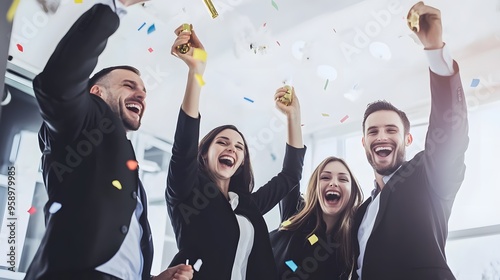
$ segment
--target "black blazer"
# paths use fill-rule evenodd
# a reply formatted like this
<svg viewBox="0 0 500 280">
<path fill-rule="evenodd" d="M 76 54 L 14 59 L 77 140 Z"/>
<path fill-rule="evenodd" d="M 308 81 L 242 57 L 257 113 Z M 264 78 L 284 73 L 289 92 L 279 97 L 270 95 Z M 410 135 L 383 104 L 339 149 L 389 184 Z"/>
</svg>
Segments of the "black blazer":
<svg viewBox="0 0 500 280">
<path fill-rule="evenodd" d="M 108 38 L 115 32 L 119 24 L 119 17 L 107 6 L 99 4 L 94 6 L 80 17 L 63 38 L 50 58 L 42 73 L 36 76 L 33 83 L 35 92 L 44 121 L 39 132 L 39 141 L 42 154 L 43 177 L 48 193 L 48 201 L 44 208 L 46 223 L 46 230 L 38 250 L 27 272 L 25 279 L 63 279 L 64 274 L 75 275 L 79 272 L 92 270 L 110 259 L 119 249 L 128 230 L 129 224 L 137 203 L 137 192 L 140 191 L 144 209 L 143 216 L 140 220 L 143 230 L 142 250 L 144 258 L 143 279 L 149 279 L 152 257 L 151 233 L 147 219 L 147 201 L 136 170 L 128 170 L 126 162 L 135 159 L 133 148 L 126 135 L 122 122 L 101 98 L 90 94 L 87 88 L 88 78 L 96 65 L 98 57 L 104 49 Z M 56 202 L 63 206 L 54 214 L 49 213 L 50 206 Z M 111 184 L 116 179 L 121 183 L 121 190 Z"/>
<path fill-rule="evenodd" d="M 291 189 L 298 185 L 301 177 L 305 148 L 297 149 L 287 145 L 282 171 L 254 193 L 239 193 L 239 203 L 234 212 L 227 200 L 214 183 L 198 169 L 197 157 L 198 147 L 200 117 L 196 119 L 189 117 L 181 109 L 179 116 L 173 145 L 172 154 L 167 181 L 166 198 L 169 214 L 176 237 L 179 252 L 174 258 L 170 265 L 176 265 L 184 262 L 189 258 L 191 265 L 198 259 L 202 260 L 203 264 L 199 272 L 195 272 L 193 280 L 212 280 L 216 279 L 230 280 L 233 264 L 239 238 L 239 227 L 234 213 L 242 215 L 249 219 L 254 228 L 254 241 L 248 262 L 246 279 L 255 280 L 278 279 L 267 228 L 263 215 L 273 208 Z"/>
<path fill-rule="evenodd" d="M 351 269 L 347 267 L 342 260 L 339 250 L 339 244 L 335 242 L 332 234 L 326 235 L 326 224 L 322 221 L 321 223 L 322 227 L 314 233 L 318 239 L 315 244 L 311 244 L 308 238 L 315 228 L 316 224 L 316 218 L 312 217 L 300 229 L 293 231 L 276 229 L 270 233 L 270 237 L 274 255 L 278 269 L 279 279 L 295 279 L 336 280 L 338 279 L 347 280 Z M 300 211 L 304 206 L 304 201 L 300 194 L 300 189 L 297 185 L 280 203 L 281 222 L 285 221 Z M 292 260 L 298 267 L 294 272 L 285 262 Z"/>
<path fill-rule="evenodd" d="M 425 144 L 425 150 L 416 155 L 413 159 L 403 164 L 387 183 L 380 193 L 380 205 L 372 233 L 367 243 L 362 270 L 362 280 L 397 279 L 434 280 L 455 279 L 446 262 L 445 247 L 448 231 L 448 222 L 455 196 L 464 178 L 465 169 L 464 154 L 468 146 L 468 124 L 465 98 L 460 79 L 458 65 L 454 62 L 455 74 L 449 77 L 445 77 L 430 73 L 431 89 L 431 109 L 428 131 Z M 354 225 L 355 245 L 359 255 L 359 244 L 357 240 L 357 233 L 367 207 L 373 198 L 368 198 L 357 211 Z M 355 272 L 353 280 L 358 278 Z"/>
</svg>

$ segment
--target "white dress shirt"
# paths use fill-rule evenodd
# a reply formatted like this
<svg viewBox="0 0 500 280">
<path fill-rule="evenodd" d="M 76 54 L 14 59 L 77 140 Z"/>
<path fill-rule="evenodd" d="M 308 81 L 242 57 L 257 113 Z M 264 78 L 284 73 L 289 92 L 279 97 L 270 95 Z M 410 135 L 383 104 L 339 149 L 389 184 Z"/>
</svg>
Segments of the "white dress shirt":
<svg viewBox="0 0 500 280">
<path fill-rule="evenodd" d="M 254 230 L 253 226 L 247 218 L 241 215 L 235 214 L 240 230 L 240 234 L 235 257 L 231 276 L 231 280 L 245 280 L 249 256 L 253 246 L 254 238 Z M 233 211 L 237 208 L 239 201 L 239 197 L 236 193 L 232 192 L 228 192 L 229 202 Z"/>
</svg>

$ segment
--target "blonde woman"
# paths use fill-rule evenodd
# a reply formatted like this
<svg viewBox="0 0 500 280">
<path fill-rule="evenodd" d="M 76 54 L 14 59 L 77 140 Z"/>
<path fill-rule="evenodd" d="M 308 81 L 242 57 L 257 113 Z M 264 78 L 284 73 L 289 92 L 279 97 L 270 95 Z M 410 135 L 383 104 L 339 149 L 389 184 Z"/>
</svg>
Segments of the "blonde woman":
<svg viewBox="0 0 500 280">
<path fill-rule="evenodd" d="M 301 197 L 298 186 L 292 190 L 280 203 L 280 208 L 282 223 L 280 228 L 270 233 L 273 250 L 279 273 L 279 279 L 348 279 L 354 260 L 351 229 L 354 213 L 362 201 L 362 192 L 350 169 L 343 159 L 333 157 L 328 157 L 319 164 L 311 176 L 306 192 L 305 198 Z"/>
</svg>

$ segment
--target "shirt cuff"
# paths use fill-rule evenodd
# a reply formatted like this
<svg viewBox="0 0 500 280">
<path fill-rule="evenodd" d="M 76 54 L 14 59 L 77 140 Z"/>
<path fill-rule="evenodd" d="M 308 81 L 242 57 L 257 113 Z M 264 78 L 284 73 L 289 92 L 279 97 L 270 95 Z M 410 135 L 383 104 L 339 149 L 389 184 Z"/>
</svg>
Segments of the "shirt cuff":
<svg viewBox="0 0 500 280">
<path fill-rule="evenodd" d="M 442 76 L 450 76 L 454 74 L 453 64 L 453 60 L 449 51 L 445 43 L 442 49 L 425 50 L 431 71 L 436 74 Z"/>
<path fill-rule="evenodd" d="M 125 5 L 124 5 L 118 0 L 100 0 L 95 2 L 97 3 L 95 4 L 100 3 L 106 5 L 108 5 L 112 10 L 114 12 L 121 18 L 127 14 L 127 10 Z"/>
</svg>

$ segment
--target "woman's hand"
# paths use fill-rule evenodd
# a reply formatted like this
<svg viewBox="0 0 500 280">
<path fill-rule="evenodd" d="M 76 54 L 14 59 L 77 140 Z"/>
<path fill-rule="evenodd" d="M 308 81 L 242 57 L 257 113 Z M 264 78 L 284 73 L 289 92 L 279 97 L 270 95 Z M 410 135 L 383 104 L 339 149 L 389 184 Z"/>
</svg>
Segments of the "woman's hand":
<svg viewBox="0 0 500 280">
<path fill-rule="evenodd" d="M 204 69 L 205 62 L 199 60 L 193 59 L 193 53 L 195 48 L 200 49 L 204 51 L 204 47 L 197 36 L 191 24 L 190 31 L 185 30 L 182 25 L 174 31 L 177 37 L 172 46 L 171 50 L 171 54 L 183 60 L 188 66 L 190 70 L 198 70 L 197 73 L 201 74 Z M 183 55 L 180 51 L 178 47 L 185 44 L 189 44 L 189 51 Z"/>
</svg>

